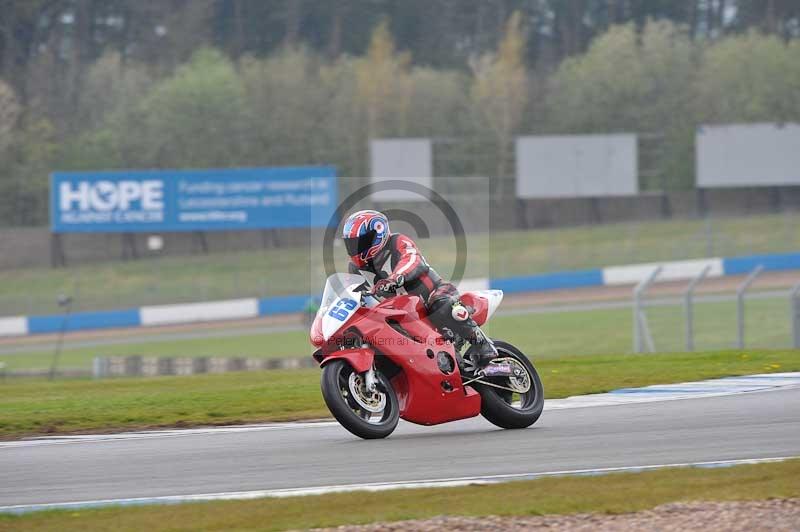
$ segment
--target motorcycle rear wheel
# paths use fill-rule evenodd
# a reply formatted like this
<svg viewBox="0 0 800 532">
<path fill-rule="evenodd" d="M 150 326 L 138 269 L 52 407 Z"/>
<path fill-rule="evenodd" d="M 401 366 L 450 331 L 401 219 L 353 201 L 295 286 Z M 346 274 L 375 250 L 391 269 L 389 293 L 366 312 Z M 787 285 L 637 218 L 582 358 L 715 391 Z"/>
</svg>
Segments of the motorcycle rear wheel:
<svg viewBox="0 0 800 532">
<path fill-rule="evenodd" d="M 509 391 L 477 383 L 473 385 L 480 394 L 482 399 L 481 410 L 482 416 L 495 425 L 507 429 L 516 429 L 529 427 L 535 423 L 541 415 L 544 404 L 544 389 L 540 378 L 533 364 L 524 354 L 511 344 L 503 341 L 495 340 L 494 343 L 500 357 L 508 357 L 517 360 L 526 370 L 530 379 L 530 390 L 523 394 L 516 394 Z M 500 385 L 508 385 L 509 377 L 492 377 L 485 380 Z"/>
<path fill-rule="evenodd" d="M 372 412 L 365 408 L 366 401 L 373 398 L 354 397 L 352 383 L 360 377 L 345 360 L 334 360 L 323 366 L 321 378 L 322 395 L 328 408 L 337 421 L 346 429 L 353 434 L 364 439 L 378 439 L 387 437 L 394 431 L 399 420 L 399 403 L 395 392 L 386 377 L 375 370 L 378 391 L 383 397 L 375 400 L 375 405 L 384 407 L 380 412 Z M 358 388 L 355 392 L 365 394 L 365 390 Z"/>
</svg>

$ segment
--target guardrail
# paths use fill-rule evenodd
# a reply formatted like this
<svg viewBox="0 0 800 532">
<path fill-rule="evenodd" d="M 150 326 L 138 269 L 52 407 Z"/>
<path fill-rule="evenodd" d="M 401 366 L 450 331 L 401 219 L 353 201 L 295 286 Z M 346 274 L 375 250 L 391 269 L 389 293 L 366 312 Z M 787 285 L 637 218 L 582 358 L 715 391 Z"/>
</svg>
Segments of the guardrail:
<svg viewBox="0 0 800 532">
<path fill-rule="evenodd" d="M 313 294 L 261 298 L 248 298 L 232 300 L 170 305 L 162 305 L 110 311 L 72 313 L 66 324 L 62 314 L 39 316 L 19 316 L 0 318 L 0 337 L 19 336 L 59 332 L 63 327 L 69 332 L 86 330 L 179 324 L 253 318 L 281 314 L 299 313 L 306 307 Z M 507 293 L 521 293 L 600 286 L 628 285 L 641 282 L 657 267 L 663 267 L 658 277 L 662 281 L 691 279 L 706 270 L 706 277 L 747 274 L 760 265 L 766 271 L 800 269 L 800 253 L 759 255 L 739 257 L 702 259 L 616 266 L 599 269 L 559 272 L 504 278 L 465 279 L 460 285 L 473 289 L 497 288 Z"/>
</svg>

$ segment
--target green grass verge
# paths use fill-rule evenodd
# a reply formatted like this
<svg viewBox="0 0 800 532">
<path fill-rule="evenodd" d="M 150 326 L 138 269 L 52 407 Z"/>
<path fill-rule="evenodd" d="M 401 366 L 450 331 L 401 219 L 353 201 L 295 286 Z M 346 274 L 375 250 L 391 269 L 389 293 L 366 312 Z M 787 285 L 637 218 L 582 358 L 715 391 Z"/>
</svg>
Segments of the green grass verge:
<svg viewBox="0 0 800 532">
<path fill-rule="evenodd" d="M 319 370 L 308 370 L 259 372 L 142 379 L 82 380 L 49 381 L 43 380 L 10 380 L 0 384 L 0 438 L 12 439 L 25 436 L 83 431 L 107 431 L 162 426 L 184 426 L 306 419 L 330 416 L 323 404 L 319 388 Z M 623 355 L 568 357 L 536 360 L 548 398 L 602 392 L 624 387 L 679 382 L 726 376 L 789 371 L 800 371 L 800 354 L 796 351 L 754 351 L 750 352 L 713 352 L 689 354 Z"/>
<path fill-rule="evenodd" d="M 77 309 L 127 308 L 150 304 L 303 293 L 313 293 L 324 276 L 308 246 L 283 249 L 180 257 L 76 266 L 61 270 L 45 269 L 23 269 L 3 272 L 4 283 L 0 283 L 0 315 L 58 313 L 54 298 L 61 292 L 75 295 Z M 469 235 L 468 276 L 490 276 L 498 277 L 641 262 L 702 257 L 710 253 L 717 256 L 795 251 L 800 245 L 799 219 L 793 214 L 713 219 L 708 233 L 704 220 L 682 220 L 605 225 L 574 228 Z M 434 239 L 419 242 L 430 263 L 445 276 L 452 270 L 455 259 L 454 244 L 448 239 Z M 710 250 L 706 238 L 709 233 L 713 241 Z"/>
<path fill-rule="evenodd" d="M 389 491 L 376 494 L 355 493 L 276 499 L 185 504 L 177 506 L 157 506 L 45 512 L 16 517 L 0 515 L 0 530 L 36 531 L 94 530 L 99 531 L 154 530 L 284 530 L 427 518 L 439 515 L 483 516 L 488 515 L 520 516 L 583 513 L 623 513 L 649 509 L 661 504 L 680 501 L 708 500 L 721 501 L 800 497 L 800 459 L 781 463 L 746 465 L 722 469 L 674 469 L 643 473 L 612 474 L 598 477 L 560 477 L 487 486 Z"/>
<path fill-rule="evenodd" d="M 577 355 L 617 353 L 630 351 L 632 342 L 631 312 L 627 309 L 604 310 L 499 316 L 489 323 L 487 330 L 493 336 L 508 340 L 538 359 Z M 312 351 L 305 331 L 282 333 L 119 345 L 76 349 L 67 348 L 62 357 L 60 367 L 90 369 L 94 356 L 139 355 L 149 356 L 308 357 Z M 750 345 L 779 348 L 790 345 L 791 337 L 787 299 L 748 300 L 746 338 Z M 735 302 L 696 304 L 695 313 L 695 346 L 703 350 L 718 350 L 732 348 L 736 338 Z M 676 352 L 684 349 L 683 310 L 680 306 L 654 307 L 649 310 L 650 326 L 658 351 Z M 0 355 L 0 360 L 10 369 L 49 368 L 53 354 L 51 350 L 23 354 Z"/>
</svg>

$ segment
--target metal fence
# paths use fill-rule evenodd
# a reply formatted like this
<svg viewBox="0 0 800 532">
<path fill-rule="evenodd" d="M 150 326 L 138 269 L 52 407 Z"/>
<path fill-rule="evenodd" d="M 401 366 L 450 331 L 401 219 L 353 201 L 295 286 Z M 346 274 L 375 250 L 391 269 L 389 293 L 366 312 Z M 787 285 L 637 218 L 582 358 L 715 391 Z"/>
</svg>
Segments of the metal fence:
<svg viewBox="0 0 800 532">
<path fill-rule="evenodd" d="M 647 292 L 657 285 L 661 267 L 657 268 L 634 288 L 631 301 L 633 332 L 633 353 L 695 351 L 759 348 L 800 348 L 800 282 L 790 288 L 768 288 L 754 289 L 764 271 L 763 265 L 756 265 L 747 276 L 731 279 L 727 288 L 719 288 L 698 297 L 695 292 L 705 280 L 709 270 L 708 266 L 687 282 L 680 297 L 648 297 Z"/>
</svg>

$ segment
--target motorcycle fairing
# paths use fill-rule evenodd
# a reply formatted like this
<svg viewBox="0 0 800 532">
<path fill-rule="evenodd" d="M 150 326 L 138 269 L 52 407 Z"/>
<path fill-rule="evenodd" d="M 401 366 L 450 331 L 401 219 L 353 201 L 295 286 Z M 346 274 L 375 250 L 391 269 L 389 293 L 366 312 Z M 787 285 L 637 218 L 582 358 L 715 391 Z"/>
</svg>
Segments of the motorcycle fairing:
<svg viewBox="0 0 800 532">
<path fill-rule="evenodd" d="M 371 366 L 371 359 L 363 352 L 379 353 L 389 359 L 402 369 L 391 381 L 398 397 L 401 417 L 408 421 L 424 425 L 431 425 L 477 416 L 480 412 L 481 397 L 474 389 L 463 385 L 458 369 L 446 374 L 439 367 L 437 358 L 442 351 L 456 362 L 456 354 L 452 344 L 445 341 L 428 319 L 421 299 L 416 296 L 400 295 L 384 301 L 372 309 L 359 308 L 348 322 L 348 328 L 357 329 L 366 343 L 363 348 L 354 350 L 340 350 L 329 341 L 322 346 L 323 364 L 329 359 L 346 358 L 357 371 L 366 371 Z M 369 359 L 370 364 L 364 367 Z"/>
<path fill-rule="evenodd" d="M 479 325 L 485 324 L 491 317 L 499 306 L 502 300 L 504 295 L 502 290 L 482 290 L 480 291 L 470 291 L 462 293 L 460 298 L 461 302 L 475 310 L 472 316 L 473 320 Z"/>
<path fill-rule="evenodd" d="M 357 349 L 345 349 L 334 352 L 326 356 L 320 354 L 318 359 L 316 352 L 314 358 L 320 362 L 320 366 L 324 366 L 334 360 L 345 359 L 356 372 L 361 373 L 370 369 L 373 365 L 375 353 L 371 348 L 359 348 Z"/>
</svg>

